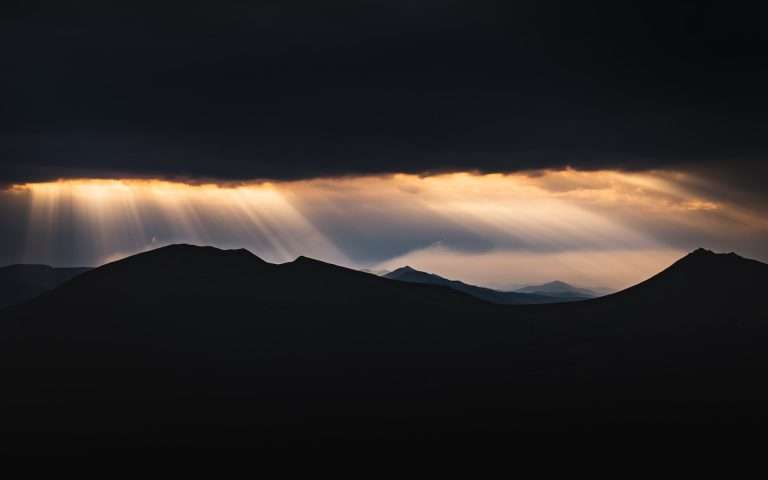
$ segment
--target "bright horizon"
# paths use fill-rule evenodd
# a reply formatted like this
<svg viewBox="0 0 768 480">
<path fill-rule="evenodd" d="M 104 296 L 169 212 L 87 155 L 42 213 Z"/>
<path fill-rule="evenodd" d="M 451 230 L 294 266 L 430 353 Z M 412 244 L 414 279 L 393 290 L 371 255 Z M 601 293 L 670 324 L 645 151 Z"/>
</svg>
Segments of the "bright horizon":
<svg viewBox="0 0 768 480">
<path fill-rule="evenodd" d="M 704 179 L 685 172 L 669 171 L 626 172 L 610 170 L 591 171 L 567 169 L 505 174 L 451 173 L 423 176 L 407 174 L 356 176 L 289 181 L 193 184 L 159 179 L 63 179 L 59 181 L 17 184 L 0 192 L 3 204 L 13 215 L 3 215 L 4 230 L 18 232 L 20 241 L 0 252 L 3 263 L 43 263 L 59 266 L 96 265 L 170 243 L 188 243 L 229 248 L 245 248 L 268 261 L 281 263 L 303 255 L 357 269 L 391 270 L 404 265 L 471 283 L 505 290 L 559 279 L 583 287 L 617 290 L 642 281 L 697 247 L 738 253 L 765 261 L 767 253 L 760 242 L 768 233 L 768 221 L 758 212 L 716 193 Z"/>
</svg>

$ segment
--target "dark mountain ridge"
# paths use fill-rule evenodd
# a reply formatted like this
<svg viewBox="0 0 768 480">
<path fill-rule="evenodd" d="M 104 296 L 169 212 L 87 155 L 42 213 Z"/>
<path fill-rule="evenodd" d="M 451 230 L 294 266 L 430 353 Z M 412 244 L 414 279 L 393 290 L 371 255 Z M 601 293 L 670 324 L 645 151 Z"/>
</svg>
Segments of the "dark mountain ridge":
<svg viewBox="0 0 768 480">
<path fill-rule="evenodd" d="M 761 293 L 768 281 L 768 265 L 734 255 L 697 250 L 645 282 L 607 297 L 569 303 L 533 305 L 493 305 L 446 287 L 399 282 L 302 257 L 282 265 L 269 264 L 246 251 L 177 245 L 147 252 L 89 271 L 29 302 L 0 311 L 0 366 L 5 388 L 0 417 L 3 447 L 14 448 L 24 434 L 40 449 L 39 431 L 60 433 L 73 445 L 120 444 L 152 446 L 155 437 L 170 445 L 211 446 L 223 438 L 236 447 L 301 439 L 371 440 L 460 439 L 477 446 L 485 440 L 505 443 L 532 433 L 588 431 L 615 438 L 634 438 L 672 432 L 762 431 L 768 420 L 763 407 L 768 391 L 761 380 L 768 371 L 768 299 Z"/>
<path fill-rule="evenodd" d="M 342 305 L 382 300 L 398 303 L 409 303 L 442 306 L 483 305 L 479 301 L 445 288 L 424 285 L 414 288 L 373 275 L 301 256 L 290 262 L 282 264 L 268 263 L 245 249 L 229 250 L 189 245 L 170 245 L 126 258 L 87 272 L 68 284 L 45 295 L 46 303 L 57 302 L 78 303 L 88 297 L 100 302 L 122 300 L 161 301 L 176 297 L 244 300 L 260 304 L 280 303 Z"/>
<path fill-rule="evenodd" d="M 674 263 L 666 269 L 641 283 L 606 297 L 609 301 L 628 300 L 636 301 L 653 299 L 660 303 L 672 300 L 680 302 L 698 300 L 690 304 L 691 308 L 697 304 L 703 306 L 709 303 L 738 302 L 731 306 L 739 309 L 739 304 L 748 305 L 760 302 L 759 293 L 763 291 L 765 283 L 768 279 L 768 266 L 764 263 L 742 257 L 732 252 L 719 254 L 703 248 L 699 248 Z"/>
</svg>

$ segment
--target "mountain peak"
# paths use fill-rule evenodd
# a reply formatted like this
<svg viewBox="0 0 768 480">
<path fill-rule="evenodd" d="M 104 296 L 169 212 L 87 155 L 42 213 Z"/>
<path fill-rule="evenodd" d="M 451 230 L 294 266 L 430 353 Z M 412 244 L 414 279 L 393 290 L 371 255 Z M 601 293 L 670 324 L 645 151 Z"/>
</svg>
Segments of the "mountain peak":
<svg viewBox="0 0 768 480">
<path fill-rule="evenodd" d="M 384 276 L 395 280 L 403 280 L 408 279 L 412 281 L 417 280 L 425 281 L 432 283 L 437 280 L 444 282 L 450 282 L 451 280 L 446 279 L 435 274 L 421 271 L 406 265 L 390 272 Z"/>
<path fill-rule="evenodd" d="M 401 272 L 400 273 L 414 272 L 418 272 L 419 271 L 415 269 L 408 265 L 406 265 L 396 269 L 389 273 Z"/>
<path fill-rule="evenodd" d="M 518 290 L 518 292 L 546 295 L 564 296 L 570 298 L 589 298 L 599 296 L 596 292 L 588 289 L 576 287 L 563 281 L 555 280 L 539 285 L 529 285 Z"/>
<path fill-rule="evenodd" d="M 299 255 L 296 259 L 288 263 L 299 264 L 319 264 L 326 263 L 319 260 L 314 259 L 303 255 Z"/>
<path fill-rule="evenodd" d="M 716 253 L 710 250 L 700 247 L 686 255 L 689 257 L 704 257 L 717 255 Z"/>
<path fill-rule="evenodd" d="M 686 264 L 691 262 L 695 262 L 699 264 L 702 262 L 718 262 L 738 260 L 748 260 L 734 252 L 724 253 L 719 253 L 703 248 L 698 248 L 678 261 L 678 263 Z"/>
<path fill-rule="evenodd" d="M 89 270 L 85 267 L 68 267 L 60 268 L 39 264 L 15 264 L 0 268 L 0 308 L 25 301 L 33 298 L 68 281 L 76 276 Z"/>
<path fill-rule="evenodd" d="M 698 248 L 677 261 L 666 269 L 647 280 L 626 290 L 618 293 L 618 295 L 627 295 L 639 291 L 654 292 L 653 295 L 664 296 L 674 295 L 679 296 L 684 292 L 691 295 L 702 296 L 712 295 L 720 298 L 725 292 L 734 290 L 749 291 L 759 291 L 765 283 L 767 270 L 764 263 L 743 257 L 732 252 L 728 253 L 718 253 L 702 248 Z"/>
<path fill-rule="evenodd" d="M 148 251 L 139 255 L 145 255 L 149 254 L 154 255 L 199 255 L 203 254 L 214 255 L 219 255 L 238 256 L 258 259 L 263 261 L 262 259 L 245 248 L 231 249 L 222 249 L 211 246 L 201 246 L 183 243 L 172 244 Z"/>
<path fill-rule="evenodd" d="M 461 281 L 448 279 L 432 273 L 417 270 L 411 267 L 406 265 L 384 275 L 385 278 L 412 283 L 420 283 L 444 286 L 470 295 L 492 303 L 512 304 L 549 303 L 557 301 L 557 298 L 548 295 L 532 294 L 521 292 L 507 292 L 495 290 L 490 288 L 467 284 Z"/>
<path fill-rule="evenodd" d="M 191 272 L 207 272 L 219 265 L 227 265 L 231 268 L 246 268 L 246 266 L 257 266 L 261 268 L 266 268 L 272 265 L 244 248 L 227 250 L 209 246 L 200 246 L 188 244 L 171 244 L 111 262 L 103 266 L 107 270 L 122 269 L 139 270 L 154 269 L 159 272 L 170 270 L 178 271 L 187 270 Z M 104 269 L 96 269 L 93 274 L 101 275 Z"/>
<path fill-rule="evenodd" d="M 348 270 L 347 268 L 303 255 L 300 255 L 294 260 L 281 265 L 291 268 L 301 268 L 309 271 L 326 270 L 324 271 L 333 270 Z"/>
</svg>

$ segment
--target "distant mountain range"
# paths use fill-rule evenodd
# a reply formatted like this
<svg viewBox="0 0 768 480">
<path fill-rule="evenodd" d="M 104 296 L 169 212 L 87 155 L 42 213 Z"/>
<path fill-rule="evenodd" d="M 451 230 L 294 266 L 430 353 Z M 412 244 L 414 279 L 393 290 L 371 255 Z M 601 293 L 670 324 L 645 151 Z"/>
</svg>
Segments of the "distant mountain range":
<svg viewBox="0 0 768 480">
<path fill-rule="evenodd" d="M 594 291 L 574 287 L 564 282 L 556 281 L 536 286 L 530 286 L 514 291 L 501 291 L 469 284 L 460 281 L 446 279 L 435 274 L 415 270 L 409 266 L 405 266 L 391 272 L 362 270 L 364 272 L 399 281 L 445 286 L 489 302 L 501 304 L 537 304 L 581 300 L 598 296 Z M 87 267 L 62 268 L 33 264 L 18 264 L 0 268 L 0 308 L 26 301 L 54 288 L 76 276 L 91 269 Z"/>
<path fill-rule="evenodd" d="M 0 267 L 0 308 L 10 305 L 26 301 L 56 287 L 74 277 L 89 270 L 89 268 L 56 268 L 45 265 L 29 264 L 18 264 L 4 267 Z"/>
<path fill-rule="evenodd" d="M 64 451 L 79 448 L 156 446 L 249 448 L 254 445 L 291 445 L 298 441 L 344 441 L 346 446 L 373 439 L 404 443 L 427 439 L 434 448 L 444 439 L 472 449 L 503 445 L 539 434 L 578 432 L 616 439 L 649 440 L 672 432 L 738 435 L 768 425 L 768 387 L 762 380 L 768 372 L 768 265 L 734 255 L 697 250 L 646 281 L 615 294 L 583 301 L 532 305 L 494 305 L 449 286 L 392 280 L 303 257 L 279 266 L 265 262 L 247 251 L 173 245 L 126 258 L 82 273 L 27 302 L 0 310 L 0 363 L 4 392 L 0 400 L 0 450 Z"/>
<path fill-rule="evenodd" d="M 517 290 L 516 292 L 549 296 L 565 299 L 570 299 L 577 300 L 597 297 L 601 293 L 587 289 L 575 287 L 563 281 L 553 281 L 544 284 L 527 286 Z"/>
<path fill-rule="evenodd" d="M 582 300 L 595 297 L 597 294 L 588 290 L 574 287 L 564 282 L 556 281 L 541 285 L 528 287 L 515 291 L 501 291 L 469 284 L 460 281 L 447 279 L 438 275 L 417 270 L 409 266 L 405 266 L 383 275 L 384 277 L 405 282 L 440 285 L 448 287 L 471 295 L 489 302 L 501 304 L 532 304 L 555 303 L 566 301 Z"/>
</svg>

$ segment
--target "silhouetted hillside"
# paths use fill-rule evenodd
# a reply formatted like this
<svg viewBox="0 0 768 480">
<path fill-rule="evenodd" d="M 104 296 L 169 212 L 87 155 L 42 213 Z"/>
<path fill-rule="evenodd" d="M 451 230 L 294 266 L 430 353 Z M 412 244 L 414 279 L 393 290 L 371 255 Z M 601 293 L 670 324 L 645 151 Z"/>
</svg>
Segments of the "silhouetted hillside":
<svg viewBox="0 0 768 480">
<path fill-rule="evenodd" d="M 617 294 L 579 302 L 537 305 L 493 305 L 445 287 L 395 281 L 305 258 L 281 265 L 268 264 L 246 251 L 177 245 L 147 252 L 90 271 L 27 303 L 2 310 L 0 369 L 4 382 L 0 419 L 3 448 L 35 451 L 101 447 L 213 446 L 230 448 L 275 445 L 301 440 L 355 444 L 361 440 L 396 440 L 400 442 L 459 442 L 468 447 L 499 446 L 537 434 L 591 433 L 613 439 L 650 439 L 673 433 L 742 435 L 768 426 L 768 390 L 762 380 L 768 372 L 768 301 L 762 291 L 768 282 L 768 265 L 736 256 L 697 250 L 645 282 Z"/>
<path fill-rule="evenodd" d="M 720 254 L 705 249 L 699 248 L 676 262 L 668 268 L 647 280 L 616 294 L 619 297 L 657 295 L 663 300 L 699 297 L 699 303 L 705 303 L 712 298 L 703 298 L 717 292 L 722 292 L 715 299 L 743 300 L 752 301 L 746 296 L 763 291 L 766 278 L 766 264 L 753 260 L 744 258 L 734 253 Z"/>
<path fill-rule="evenodd" d="M 695 320 L 694 315 L 715 311 L 731 315 L 741 312 L 746 313 L 758 313 L 758 317 L 765 318 L 765 312 L 757 307 L 763 304 L 762 293 L 768 279 L 768 266 L 763 263 L 741 257 L 735 253 L 719 254 L 700 248 L 679 260 L 663 271 L 647 280 L 627 289 L 602 298 L 599 304 L 658 310 L 660 318 L 665 318 L 675 311 L 675 319 Z"/>
<path fill-rule="evenodd" d="M 283 264 L 268 263 L 246 250 L 226 250 L 188 245 L 171 245 L 123 259 L 92 270 L 47 296 L 41 305 L 128 302 L 166 304 L 176 299 L 230 301 L 234 302 L 247 301 L 255 305 L 282 304 L 293 306 L 306 304 L 375 306 L 375 302 L 385 302 L 389 305 L 426 305 L 445 308 L 481 305 L 479 301 L 446 288 L 423 285 L 415 288 L 380 277 L 301 256 L 294 261 Z"/>
<path fill-rule="evenodd" d="M 472 285 L 459 281 L 446 279 L 435 274 L 420 271 L 414 269 L 409 266 L 404 266 L 384 275 L 384 277 L 395 280 L 413 283 L 439 285 L 451 288 L 458 291 L 466 293 L 480 299 L 490 302 L 500 304 L 530 304 L 553 303 L 563 301 L 563 298 L 555 298 L 555 296 L 548 296 L 535 294 L 514 292 L 505 292 Z"/>
<path fill-rule="evenodd" d="M 56 268 L 45 265 L 19 264 L 4 267 L 0 267 L 0 308 L 26 301 L 67 281 L 75 276 L 90 269 L 88 268 Z"/>
</svg>

